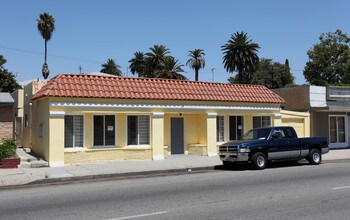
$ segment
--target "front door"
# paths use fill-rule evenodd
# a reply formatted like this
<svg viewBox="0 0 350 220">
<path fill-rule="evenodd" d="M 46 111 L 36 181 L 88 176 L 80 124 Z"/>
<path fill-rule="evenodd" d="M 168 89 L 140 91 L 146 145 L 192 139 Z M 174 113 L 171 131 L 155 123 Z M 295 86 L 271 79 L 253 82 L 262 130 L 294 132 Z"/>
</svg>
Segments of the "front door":
<svg viewBox="0 0 350 220">
<path fill-rule="evenodd" d="M 184 152 L 184 135 L 183 118 L 171 118 L 171 154 L 183 154 Z"/>
<path fill-rule="evenodd" d="M 345 147 L 347 146 L 346 139 L 346 131 L 345 116 L 330 116 L 329 119 L 329 129 L 330 127 L 329 133 L 330 139 L 329 137 L 330 143 L 330 147 Z"/>
</svg>

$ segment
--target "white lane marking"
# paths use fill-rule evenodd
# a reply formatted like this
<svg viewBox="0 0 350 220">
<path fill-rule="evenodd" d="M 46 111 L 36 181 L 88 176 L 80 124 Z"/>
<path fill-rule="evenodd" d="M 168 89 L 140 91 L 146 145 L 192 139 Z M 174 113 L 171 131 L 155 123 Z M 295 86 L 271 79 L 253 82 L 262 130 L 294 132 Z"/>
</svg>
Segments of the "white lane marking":
<svg viewBox="0 0 350 220">
<path fill-rule="evenodd" d="M 345 186 L 341 187 L 337 187 L 331 189 L 334 190 L 341 189 L 350 188 L 350 186 Z"/>
<path fill-rule="evenodd" d="M 161 212 L 157 212 L 145 214 L 130 216 L 123 217 L 110 219 L 108 220 L 121 220 L 128 219 L 137 218 L 150 216 L 163 214 L 167 213 L 167 211 L 163 211 Z"/>
</svg>

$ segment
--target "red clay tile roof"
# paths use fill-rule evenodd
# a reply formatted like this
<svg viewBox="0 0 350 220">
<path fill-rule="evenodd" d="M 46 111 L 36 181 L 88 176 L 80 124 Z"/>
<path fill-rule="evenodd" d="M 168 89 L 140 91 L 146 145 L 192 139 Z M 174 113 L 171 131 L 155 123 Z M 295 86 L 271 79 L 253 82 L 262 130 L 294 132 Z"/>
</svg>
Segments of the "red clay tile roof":
<svg viewBox="0 0 350 220">
<path fill-rule="evenodd" d="M 81 74 L 76 75 L 70 74 L 61 74 L 53 78 L 39 91 L 32 97 L 33 100 L 45 97 L 62 97 L 85 98 L 102 98 L 125 99 L 169 100 L 205 101 L 239 102 L 272 103 L 281 104 L 286 102 L 282 98 L 265 87 L 260 85 L 254 85 L 232 84 L 203 82 L 150 78 L 113 77 Z"/>
</svg>

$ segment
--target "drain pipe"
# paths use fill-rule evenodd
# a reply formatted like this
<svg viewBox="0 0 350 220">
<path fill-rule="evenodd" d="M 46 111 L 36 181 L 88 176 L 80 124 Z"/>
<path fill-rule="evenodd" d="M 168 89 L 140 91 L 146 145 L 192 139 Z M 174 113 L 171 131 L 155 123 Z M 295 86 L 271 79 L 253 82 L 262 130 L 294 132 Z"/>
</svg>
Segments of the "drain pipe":
<svg viewBox="0 0 350 220">
<path fill-rule="evenodd" d="M 29 103 L 30 108 L 29 106 L 30 110 L 30 127 L 29 125 L 30 129 L 30 145 L 32 145 L 32 102 Z"/>
</svg>

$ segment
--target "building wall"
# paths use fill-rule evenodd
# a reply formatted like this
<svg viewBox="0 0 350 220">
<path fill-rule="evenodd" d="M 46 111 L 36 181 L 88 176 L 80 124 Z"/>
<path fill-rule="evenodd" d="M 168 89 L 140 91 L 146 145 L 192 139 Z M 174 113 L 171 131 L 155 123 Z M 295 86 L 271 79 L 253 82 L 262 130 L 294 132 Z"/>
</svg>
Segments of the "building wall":
<svg viewBox="0 0 350 220">
<path fill-rule="evenodd" d="M 18 147 L 23 147 L 23 143 L 22 141 L 23 137 L 24 119 L 24 108 L 23 104 L 24 100 L 24 96 L 23 89 L 19 89 L 15 91 L 11 94 L 11 95 L 14 100 L 13 113 L 14 120 L 13 127 L 14 134 L 13 135 L 15 140 Z"/>
<path fill-rule="evenodd" d="M 306 112 L 297 112 L 291 111 L 281 110 L 280 116 L 281 118 L 281 122 L 280 122 L 282 126 L 292 126 L 295 130 L 297 133 L 298 137 L 310 137 L 310 113 Z"/>
<path fill-rule="evenodd" d="M 313 136 L 324 136 L 328 138 L 329 138 L 329 124 L 328 119 L 329 113 L 327 112 L 312 112 L 313 117 L 317 119 L 318 120 L 314 120 L 312 125 L 311 126 L 313 129 Z"/>
<path fill-rule="evenodd" d="M 112 148 L 114 149 L 96 149 L 78 150 L 80 149 L 66 150 L 64 153 L 64 160 L 65 164 L 69 164 L 85 162 L 105 161 L 124 160 L 152 160 L 152 148 L 126 149 Z"/>
<path fill-rule="evenodd" d="M 35 153 L 41 156 L 48 161 L 52 160 L 49 154 L 49 150 L 55 148 L 56 144 L 54 141 L 52 144 L 50 147 L 50 134 L 60 138 L 65 136 L 57 136 L 62 134 L 61 131 L 61 126 L 57 127 L 53 125 L 51 133 L 48 127 L 50 127 L 49 118 L 50 111 L 49 110 L 49 104 L 48 99 L 37 100 L 37 101 L 33 102 L 32 109 L 32 126 L 29 122 L 29 125 L 26 130 L 29 134 L 25 136 L 28 137 L 29 145 Z M 30 144 L 30 139 L 32 140 Z"/>
<path fill-rule="evenodd" d="M 32 108 L 33 108 L 30 103 L 32 102 L 31 97 L 37 92 L 48 82 L 46 81 L 34 81 L 24 86 L 22 94 L 18 96 L 18 101 L 22 103 L 23 109 L 22 113 L 23 117 L 23 126 L 22 143 L 23 147 L 33 148 L 32 147 L 32 143 L 30 139 L 30 131 L 31 127 L 30 122 L 31 118 L 36 117 L 33 115 L 31 115 Z"/>
<path fill-rule="evenodd" d="M 168 146 L 170 152 L 171 142 L 171 118 L 183 118 L 184 122 L 184 150 L 187 155 L 189 151 L 189 145 L 193 145 L 197 144 L 206 145 L 207 143 L 206 129 L 204 129 L 206 126 L 206 114 L 198 114 L 180 113 L 166 113 L 164 116 L 164 146 Z"/>
<path fill-rule="evenodd" d="M 330 142 L 330 148 L 341 148 L 349 146 L 350 131 L 349 124 L 349 119 L 347 116 L 347 112 L 312 112 L 312 117 L 316 120 L 312 120 L 313 136 L 323 136 L 327 137 L 329 143 L 330 136 L 329 125 L 329 116 L 345 116 L 345 135 L 346 143 L 342 144 L 331 144 Z"/>
<path fill-rule="evenodd" d="M 309 109 L 310 107 L 310 93 L 309 95 L 310 86 L 306 85 L 305 86 L 289 87 L 281 88 L 271 90 L 283 98 L 286 102 L 284 105 L 283 103 L 284 109 L 288 110 L 299 111 L 305 111 Z"/>
<path fill-rule="evenodd" d="M 234 103 L 186 102 L 186 104 L 196 106 L 200 105 L 237 106 L 254 106 L 254 108 L 248 110 L 230 109 L 212 109 L 196 108 L 190 109 L 153 107 L 155 108 L 139 107 L 111 107 L 100 105 L 96 105 L 92 107 L 69 105 L 51 105 L 50 103 L 60 102 L 65 103 L 118 103 L 123 102 L 131 104 L 139 104 L 141 100 L 112 100 L 56 98 L 44 98 L 33 101 L 33 123 L 32 127 L 33 151 L 41 155 L 52 164 L 86 162 L 109 160 L 142 159 L 161 159 L 169 153 L 171 153 L 171 126 L 170 122 L 172 117 L 180 117 L 184 119 L 184 146 L 185 154 L 216 155 L 216 148 L 218 144 L 216 141 L 216 115 L 225 115 L 225 132 L 226 142 L 229 138 L 229 128 L 228 124 L 230 115 L 242 115 L 244 118 L 244 133 L 252 128 L 252 116 L 271 116 L 272 125 L 279 124 L 275 121 L 282 121 L 274 116 L 280 113 L 280 109 L 263 109 L 266 107 L 278 107 L 278 104 Z M 93 148 L 93 115 L 115 115 L 116 119 L 116 145 L 111 148 Z M 127 146 L 127 115 L 138 115 L 140 114 L 146 114 L 150 116 L 150 146 Z M 64 149 L 64 115 L 84 115 L 84 148 Z M 152 101 L 142 100 L 142 103 L 152 103 L 160 105 L 175 104 L 179 104 L 179 102 L 157 101 Z M 39 137 L 39 126 L 43 125 L 44 136 Z M 258 110 L 259 106 L 264 110 Z"/>
<path fill-rule="evenodd" d="M 14 120 L 13 111 L 13 105 L 9 105 L 3 106 L 0 105 L 0 143 L 2 143 L 3 139 L 9 139 L 13 138 L 13 118 Z"/>
</svg>

